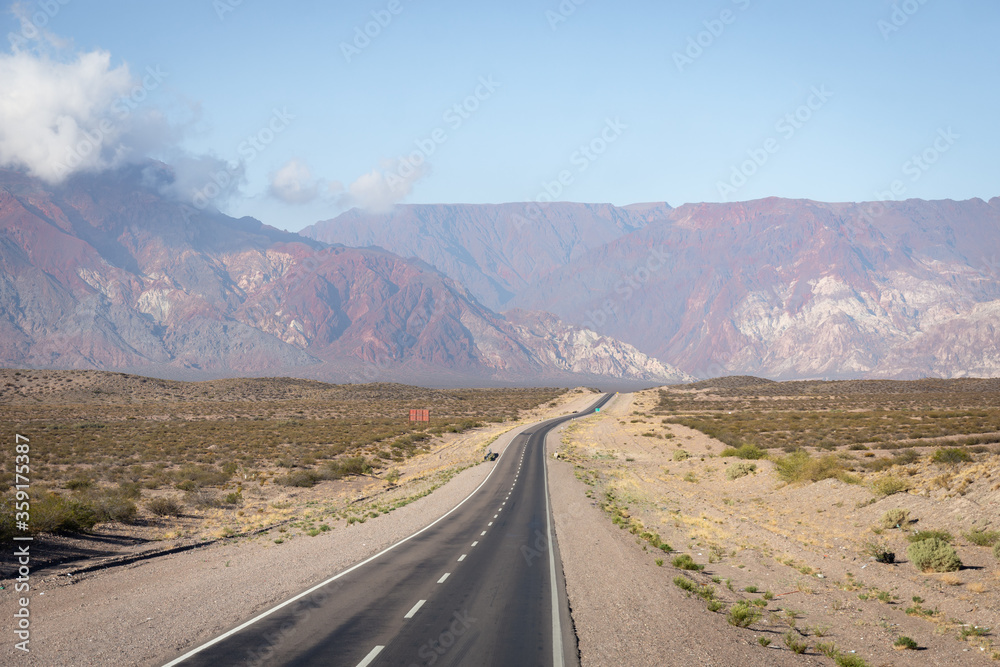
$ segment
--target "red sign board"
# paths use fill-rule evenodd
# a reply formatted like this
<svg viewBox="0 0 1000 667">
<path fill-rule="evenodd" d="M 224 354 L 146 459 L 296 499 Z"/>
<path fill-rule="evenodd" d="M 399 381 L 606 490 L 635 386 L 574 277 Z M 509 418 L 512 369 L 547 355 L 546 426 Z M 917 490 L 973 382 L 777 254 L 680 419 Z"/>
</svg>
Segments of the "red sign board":
<svg viewBox="0 0 1000 667">
<path fill-rule="evenodd" d="M 429 422 L 429 410 L 423 409 L 410 409 L 410 415 L 409 420 L 414 421 Z"/>
</svg>

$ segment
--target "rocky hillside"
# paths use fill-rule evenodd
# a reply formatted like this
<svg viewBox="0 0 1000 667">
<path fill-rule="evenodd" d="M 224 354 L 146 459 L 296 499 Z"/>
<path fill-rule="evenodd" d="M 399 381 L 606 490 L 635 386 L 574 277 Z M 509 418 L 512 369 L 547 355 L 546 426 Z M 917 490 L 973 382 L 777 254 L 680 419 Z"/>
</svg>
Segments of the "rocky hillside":
<svg viewBox="0 0 1000 667">
<path fill-rule="evenodd" d="M 158 194 L 156 187 L 172 178 L 169 168 L 154 164 L 99 176 L 79 177 L 56 189 L 12 171 L 0 172 L 0 365 L 18 367 L 116 369 L 187 378 L 233 375 L 294 375 L 339 381 L 402 380 L 423 384 L 482 384 L 510 382 L 574 382 L 604 375 L 601 369 L 613 369 L 614 377 L 649 383 L 676 380 L 685 376 L 620 345 L 609 364 L 609 344 L 581 338 L 553 343 L 554 330 L 540 336 L 510 323 L 478 302 L 465 288 L 419 260 L 407 260 L 384 250 L 336 247 L 275 229 L 249 218 L 239 220 L 186 207 Z M 579 367 L 587 376 L 573 377 Z"/>
</svg>

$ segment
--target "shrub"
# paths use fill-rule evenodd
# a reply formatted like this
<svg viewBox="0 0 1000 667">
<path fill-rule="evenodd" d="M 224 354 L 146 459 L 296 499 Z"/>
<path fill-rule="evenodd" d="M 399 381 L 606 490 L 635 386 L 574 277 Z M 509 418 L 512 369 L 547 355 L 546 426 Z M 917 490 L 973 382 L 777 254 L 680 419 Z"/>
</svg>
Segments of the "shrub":
<svg viewBox="0 0 1000 667">
<path fill-rule="evenodd" d="M 895 476 L 889 475 L 874 481 L 871 485 L 871 489 L 876 496 L 885 497 L 906 491 L 910 488 L 909 482 Z"/>
<path fill-rule="evenodd" d="M 909 511 L 904 509 L 897 508 L 886 511 L 882 517 L 881 524 L 883 528 L 900 528 L 908 522 Z"/>
<path fill-rule="evenodd" d="M 800 641 L 800 636 L 796 633 L 790 630 L 783 637 L 785 645 L 796 654 L 802 654 L 807 650 L 808 646 L 804 641 Z"/>
<path fill-rule="evenodd" d="M 949 532 L 941 530 L 921 530 L 907 536 L 908 541 L 912 543 L 930 539 L 936 539 L 950 544 L 953 540 L 953 536 Z"/>
<path fill-rule="evenodd" d="M 926 572 L 948 572 L 960 570 L 962 564 L 954 548 L 946 542 L 935 538 L 931 538 L 912 543 L 907 550 L 907 556 L 919 570 Z"/>
<path fill-rule="evenodd" d="M 986 547 L 992 546 L 1000 542 L 1000 531 L 987 531 L 984 529 L 975 529 L 964 535 L 966 539 L 973 544 L 977 546 Z"/>
<path fill-rule="evenodd" d="M 959 448 L 940 448 L 933 453 L 931 460 L 935 463 L 954 464 L 962 463 L 971 461 L 971 456 L 966 450 Z"/>
<path fill-rule="evenodd" d="M 180 516 L 182 512 L 182 506 L 178 499 L 171 497 L 162 496 L 153 498 L 146 502 L 146 506 L 152 513 L 158 516 Z"/>
<path fill-rule="evenodd" d="M 993 553 L 994 557 L 1000 560 L 1000 542 L 998 542 L 994 545 L 993 549 Z"/>
<path fill-rule="evenodd" d="M 868 667 L 868 663 L 859 657 L 852 655 L 842 653 L 838 653 L 835 658 L 835 661 L 838 667 Z"/>
<path fill-rule="evenodd" d="M 673 461 L 682 461 L 690 458 L 690 453 L 683 449 L 677 449 L 673 454 Z"/>
<path fill-rule="evenodd" d="M 816 482 L 831 478 L 836 478 L 845 481 L 852 481 L 838 458 L 833 453 L 815 459 L 807 452 L 799 450 L 779 458 L 775 461 L 776 473 L 781 480 L 790 483 L 797 483 Z"/>
<path fill-rule="evenodd" d="M 726 474 L 727 479 L 734 480 L 748 475 L 756 471 L 757 467 L 755 463 L 739 462 L 733 465 L 728 467 Z"/>
<path fill-rule="evenodd" d="M 727 447 L 721 452 L 720 456 L 725 457 L 736 457 L 749 460 L 758 460 L 766 457 L 766 452 L 755 445 L 746 444 L 736 448 L 732 447 Z"/>
<path fill-rule="evenodd" d="M 696 563 L 689 554 L 682 554 L 675 557 L 672 561 L 672 565 L 680 569 L 699 571 L 704 569 L 704 566 Z"/>
<path fill-rule="evenodd" d="M 123 523 L 130 523 L 134 521 L 137 511 L 137 505 L 118 491 L 104 491 L 92 494 L 84 501 L 89 505 L 95 516 L 98 523 L 115 521 Z"/>
<path fill-rule="evenodd" d="M 89 506 L 74 500 L 70 500 L 53 493 L 46 493 L 31 503 L 31 524 L 33 530 L 42 533 L 57 533 L 84 532 L 93 528 L 98 522 L 97 516 Z"/>
<path fill-rule="evenodd" d="M 242 491 L 235 491 L 227 494 L 222 500 L 222 504 L 229 505 L 238 505 L 242 504 L 243 500 Z"/>
<path fill-rule="evenodd" d="M 894 647 L 898 650 L 914 650 L 918 648 L 918 644 L 911 638 L 907 636 L 900 636 L 894 643 Z"/>
<path fill-rule="evenodd" d="M 310 488 L 316 484 L 320 478 L 314 471 L 308 470 L 301 470 L 291 472 L 286 475 L 274 479 L 276 483 L 285 486 L 299 487 L 306 488 Z"/>
<path fill-rule="evenodd" d="M 761 613 L 751 605 L 743 601 L 739 601 L 731 607 L 727 615 L 727 621 L 732 625 L 737 627 L 746 628 L 761 618 Z"/>
<path fill-rule="evenodd" d="M 686 577 L 678 575 L 672 581 L 680 588 L 686 591 L 691 592 L 695 590 L 696 584 L 692 581 Z"/>
<path fill-rule="evenodd" d="M 885 543 L 878 540 L 873 540 L 866 542 L 863 546 L 864 552 L 868 555 L 874 558 L 877 562 L 891 564 L 895 562 L 895 552 L 890 551 Z"/>
</svg>

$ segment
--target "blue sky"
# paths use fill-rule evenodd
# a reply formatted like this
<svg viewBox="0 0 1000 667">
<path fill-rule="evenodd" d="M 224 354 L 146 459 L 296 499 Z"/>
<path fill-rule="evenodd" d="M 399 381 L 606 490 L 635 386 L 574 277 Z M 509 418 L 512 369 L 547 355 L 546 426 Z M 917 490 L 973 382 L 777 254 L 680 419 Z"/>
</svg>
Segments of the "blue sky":
<svg viewBox="0 0 1000 667">
<path fill-rule="evenodd" d="M 613 203 L 745 200 L 773 195 L 832 201 L 873 200 L 896 184 L 895 198 L 989 198 L 1000 194 L 1000 136 L 996 121 L 1000 100 L 1000 4 L 987 0 L 848 0 L 836 3 L 748 0 L 677 2 L 583 0 L 490 3 L 408 0 L 264 3 L 259 0 L 174 0 L 170 2 L 55 1 L 22 4 L 20 16 L 37 17 L 49 7 L 42 28 L 64 41 L 48 58 L 68 60 L 99 49 L 110 54 L 110 67 L 125 66 L 136 81 L 151 67 L 165 75 L 140 105 L 162 110 L 176 133 L 147 151 L 168 160 L 180 150 L 238 164 L 245 177 L 237 197 L 212 202 L 234 215 L 252 215 L 276 226 L 295 230 L 357 204 L 377 208 L 394 203 L 482 203 L 544 199 Z M 276 109 L 284 118 L 261 150 L 240 150 L 272 122 Z M 22 21 L 7 10 L 0 25 L 4 34 L 22 32 Z M 353 43 L 357 33 L 381 15 L 384 26 L 368 25 L 373 37 Z M 399 160 L 415 153 L 415 169 L 401 169 Z M 6 163 L 17 162 L 16 149 L 7 150 Z"/>
</svg>

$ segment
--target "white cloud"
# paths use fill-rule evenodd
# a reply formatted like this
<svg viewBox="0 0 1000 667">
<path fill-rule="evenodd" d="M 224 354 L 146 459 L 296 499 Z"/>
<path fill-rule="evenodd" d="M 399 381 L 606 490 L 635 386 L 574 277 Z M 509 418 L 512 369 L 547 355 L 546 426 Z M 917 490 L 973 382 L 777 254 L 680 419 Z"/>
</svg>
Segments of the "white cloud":
<svg viewBox="0 0 1000 667">
<path fill-rule="evenodd" d="M 293 158 L 278 170 L 269 174 L 269 193 L 278 200 L 291 204 L 303 204 L 311 202 L 319 196 L 321 187 L 320 182 L 314 178 L 308 166 L 297 158 Z"/>
<path fill-rule="evenodd" d="M 22 168 L 32 175 L 53 183 L 61 181 L 76 172 L 101 171 L 139 160 L 177 140 L 179 134 L 156 108 L 141 104 L 159 84 L 167 74 L 150 67 L 138 77 L 133 77 L 127 65 L 112 66 L 110 54 L 101 50 L 77 54 L 71 59 L 57 60 L 44 53 L 17 50 L 9 54 L 0 54 L 0 166 Z"/>
<path fill-rule="evenodd" d="M 338 201 L 344 207 L 357 206 L 375 213 L 389 212 L 394 205 L 400 202 L 411 193 L 415 184 L 430 172 L 426 163 L 415 166 L 406 159 L 384 162 L 381 167 L 361 176 L 348 187 L 348 191 Z"/>
</svg>

